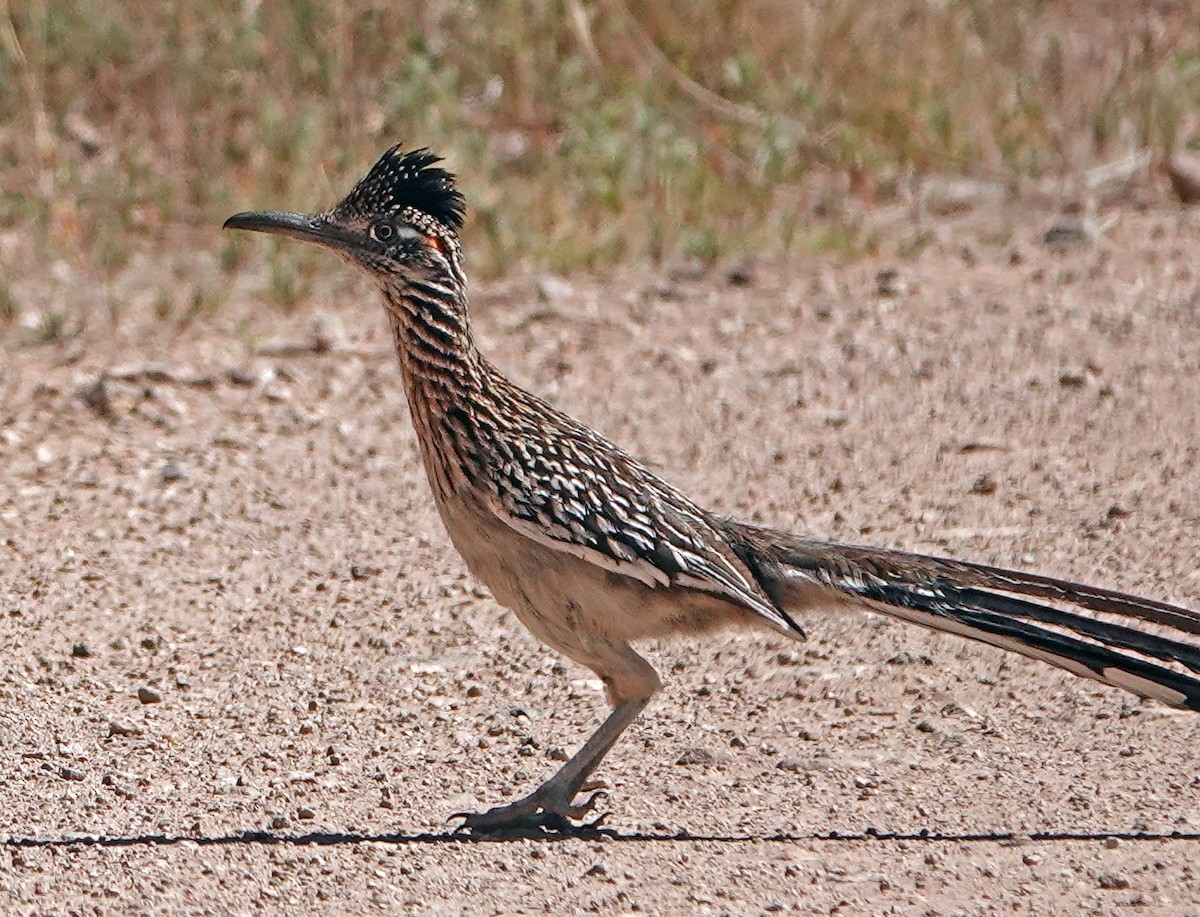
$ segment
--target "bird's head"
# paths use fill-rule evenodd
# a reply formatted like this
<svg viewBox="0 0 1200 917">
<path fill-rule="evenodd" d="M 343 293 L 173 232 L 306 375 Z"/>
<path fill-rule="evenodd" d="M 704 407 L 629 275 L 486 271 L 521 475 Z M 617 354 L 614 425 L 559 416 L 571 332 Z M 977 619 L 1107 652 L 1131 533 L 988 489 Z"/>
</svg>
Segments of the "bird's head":
<svg viewBox="0 0 1200 917">
<path fill-rule="evenodd" d="M 396 288 L 414 284 L 435 285 L 444 289 L 462 289 L 458 235 L 464 219 L 465 201 L 455 187 L 454 175 L 437 165 L 441 159 L 424 148 L 404 153 L 398 145 L 388 150 L 347 196 L 330 210 L 313 214 L 269 211 L 243 212 L 229 218 L 223 227 L 286 235 L 324 245 L 365 268 L 381 286 Z"/>
</svg>

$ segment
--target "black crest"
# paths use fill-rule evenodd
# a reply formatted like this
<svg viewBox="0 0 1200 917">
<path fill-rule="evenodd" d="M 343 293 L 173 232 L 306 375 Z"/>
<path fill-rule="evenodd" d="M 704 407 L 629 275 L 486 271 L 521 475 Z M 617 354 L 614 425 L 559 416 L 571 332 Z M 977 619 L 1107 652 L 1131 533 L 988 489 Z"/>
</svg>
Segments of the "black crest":
<svg viewBox="0 0 1200 917">
<path fill-rule="evenodd" d="M 465 200 L 455 187 L 455 175 L 436 165 L 443 159 L 424 148 L 404 153 L 398 144 L 387 151 L 353 190 L 336 208 L 336 212 L 348 216 L 371 218 L 385 213 L 411 208 L 427 215 L 455 233 L 462 227 L 465 213 Z"/>
</svg>

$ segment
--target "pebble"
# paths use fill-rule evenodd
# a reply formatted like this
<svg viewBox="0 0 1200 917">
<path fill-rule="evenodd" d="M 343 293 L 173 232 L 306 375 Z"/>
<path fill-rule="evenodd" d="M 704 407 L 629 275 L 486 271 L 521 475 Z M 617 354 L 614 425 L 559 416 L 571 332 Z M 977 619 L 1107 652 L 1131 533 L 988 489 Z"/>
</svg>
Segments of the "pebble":
<svg viewBox="0 0 1200 917">
<path fill-rule="evenodd" d="M 698 765 L 705 766 L 713 764 L 716 759 L 712 752 L 700 747 L 694 747 L 685 750 L 676 761 L 676 765 L 685 766 L 689 766 Z"/>
<path fill-rule="evenodd" d="M 165 483 L 170 483 L 178 481 L 187 480 L 188 476 L 187 472 L 179 463 L 172 459 L 165 462 L 160 472 L 161 480 Z"/>
<path fill-rule="evenodd" d="M 986 473 L 981 475 L 975 480 L 970 488 L 969 493 L 977 495 L 989 495 L 994 493 L 997 489 L 997 484 L 994 478 L 991 474 Z"/>
<path fill-rule="evenodd" d="M 546 303 L 557 303 L 571 299 L 575 294 L 575 290 L 572 284 L 558 277 L 547 275 L 538 279 L 536 283 L 536 291 L 539 299 Z"/>
<path fill-rule="evenodd" d="M 1064 215 L 1055 219 L 1043 234 L 1041 240 L 1044 245 L 1053 246 L 1078 245 L 1093 242 L 1100 234 L 1100 230 L 1094 221 L 1084 217 Z"/>
<path fill-rule="evenodd" d="M 900 296 L 908 292 L 910 286 L 895 267 L 886 267 L 879 270 L 875 276 L 876 291 L 878 295 L 886 297 L 895 297 Z"/>
<path fill-rule="evenodd" d="M 104 378 L 98 378 L 95 382 L 85 386 L 80 390 L 79 395 L 84 404 L 103 418 L 112 418 L 115 412 L 110 390 L 108 384 Z"/>
<path fill-rule="evenodd" d="M 1059 375 L 1058 379 L 1059 385 L 1065 388 L 1081 388 L 1086 384 L 1088 377 L 1085 371 L 1074 369 L 1064 369 Z"/>
<path fill-rule="evenodd" d="M 327 353 L 339 347 L 344 342 L 345 334 L 340 319 L 335 315 L 323 313 L 314 317 L 311 330 L 311 337 L 312 349 L 318 353 Z"/>
<path fill-rule="evenodd" d="M 259 381 L 260 377 L 253 369 L 240 367 L 236 367 L 228 370 L 225 376 L 232 385 L 240 387 L 249 387 L 254 385 Z"/>
<path fill-rule="evenodd" d="M 137 689 L 137 698 L 144 705 L 160 703 L 163 699 L 162 693 L 153 688 L 146 686 L 142 686 Z"/>
<path fill-rule="evenodd" d="M 315 819 L 316 815 L 315 811 L 311 808 L 306 806 L 300 806 L 297 811 L 297 817 L 301 820 L 311 820 Z"/>
<path fill-rule="evenodd" d="M 730 286 L 739 287 L 749 287 L 754 285 L 756 278 L 752 267 L 748 264 L 736 266 L 729 270 L 726 276 L 726 281 Z"/>
<path fill-rule="evenodd" d="M 1200 203 L 1200 158 L 1179 154 L 1173 154 L 1166 164 L 1166 171 L 1173 190 L 1181 203 L 1187 205 Z"/>
<path fill-rule="evenodd" d="M 81 641 L 73 644 L 71 652 L 72 657 L 79 658 L 88 658 L 93 657 L 94 653 L 89 644 L 85 641 Z"/>
</svg>

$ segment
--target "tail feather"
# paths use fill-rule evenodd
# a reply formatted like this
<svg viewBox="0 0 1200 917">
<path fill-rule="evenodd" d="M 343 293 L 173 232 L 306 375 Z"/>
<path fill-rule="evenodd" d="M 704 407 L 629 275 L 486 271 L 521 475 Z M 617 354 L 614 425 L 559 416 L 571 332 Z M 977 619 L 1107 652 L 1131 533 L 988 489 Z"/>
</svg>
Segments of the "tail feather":
<svg viewBox="0 0 1200 917">
<path fill-rule="evenodd" d="M 1044 576 L 904 552 L 829 543 L 738 523 L 730 523 L 730 541 L 775 603 L 793 616 L 822 604 L 854 604 L 936 630 L 957 634 L 1043 661 L 1085 677 L 1175 706 L 1200 711 L 1200 651 L 1200 616 L 1197 612 L 1157 601 Z M 1079 610 L 1124 618 L 1120 621 L 1083 614 Z M 1043 604 L 1029 599 L 1045 599 L 1057 604 Z"/>
</svg>

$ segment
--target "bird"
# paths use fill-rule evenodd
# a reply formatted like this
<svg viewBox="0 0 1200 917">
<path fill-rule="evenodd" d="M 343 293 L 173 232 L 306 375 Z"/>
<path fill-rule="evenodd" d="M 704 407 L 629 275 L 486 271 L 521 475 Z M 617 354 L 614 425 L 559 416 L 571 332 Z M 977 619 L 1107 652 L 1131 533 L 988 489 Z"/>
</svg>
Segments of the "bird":
<svg viewBox="0 0 1200 917">
<path fill-rule="evenodd" d="M 601 793 L 589 781 L 601 760 L 663 685 L 656 671 L 632 644 L 672 634 L 700 635 L 723 627 L 755 627 L 803 640 L 805 618 L 814 610 L 864 610 L 988 644 L 1175 707 L 1200 711 L 1200 613 L 1164 602 L 1033 573 L 877 547 L 836 543 L 729 518 L 703 508 L 603 436 L 512 382 L 480 352 L 473 334 L 460 241 L 467 205 L 443 159 L 426 149 L 389 148 L 344 199 L 330 209 L 314 213 L 253 211 L 230 216 L 224 228 L 285 235 L 326 247 L 370 275 L 382 296 L 424 468 L 440 518 L 469 571 L 541 641 L 597 675 L 612 710 L 576 753 L 540 786 L 519 799 L 477 813 L 460 813 L 458 830 L 468 835 L 582 832 L 604 817 L 588 820 Z"/>
</svg>

